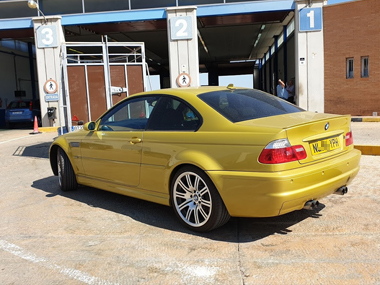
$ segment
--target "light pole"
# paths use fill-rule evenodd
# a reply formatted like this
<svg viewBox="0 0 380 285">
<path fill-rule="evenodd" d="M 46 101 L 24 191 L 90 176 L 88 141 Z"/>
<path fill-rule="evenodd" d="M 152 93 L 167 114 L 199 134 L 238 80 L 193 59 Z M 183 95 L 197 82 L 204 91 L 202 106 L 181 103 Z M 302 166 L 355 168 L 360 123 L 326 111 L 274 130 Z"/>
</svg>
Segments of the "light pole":
<svg viewBox="0 0 380 285">
<path fill-rule="evenodd" d="M 28 7 L 32 9 L 36 9 L 41 13 L 44 18 L 45 24 L 47 21 L 47 20 L 44 14 L 39 8 L 39 6 L 37 2 L 33 0 L 28 0 Z"/>
</svg>

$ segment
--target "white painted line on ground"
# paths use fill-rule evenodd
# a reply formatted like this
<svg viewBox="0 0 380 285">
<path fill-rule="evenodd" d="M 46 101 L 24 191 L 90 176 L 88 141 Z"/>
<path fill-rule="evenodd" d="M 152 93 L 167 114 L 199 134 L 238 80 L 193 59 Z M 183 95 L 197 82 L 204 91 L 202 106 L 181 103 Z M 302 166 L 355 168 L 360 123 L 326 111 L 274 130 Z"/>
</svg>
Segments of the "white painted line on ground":
<svg viewBox="0 0 380 285">
<path fill-rule="evenodd" d="M 49 262 L 49 260 L 45 258 L 36 256 L 35 254 L 31 253 L 16 245 L 8 242 L 4 240 L 0 240 L 0 249 L 1 249 L 23 259 L 42 266 L 46 268 L 55 270 L 62 274 L 67 276 L 70 278 L 83 282 L 87 284 L 115 284 L 91 275 L 82 271 L 70 268 L 63 267 L 53 263 Z"/>
<path fill-rule="evenodd" d="M 25 138 L 30 137 L 30 134 L 29 136 L 25 136 L 12 139 L 0 142 L 0 144 L 2 144 L 17 140 Z"/>
</svg>

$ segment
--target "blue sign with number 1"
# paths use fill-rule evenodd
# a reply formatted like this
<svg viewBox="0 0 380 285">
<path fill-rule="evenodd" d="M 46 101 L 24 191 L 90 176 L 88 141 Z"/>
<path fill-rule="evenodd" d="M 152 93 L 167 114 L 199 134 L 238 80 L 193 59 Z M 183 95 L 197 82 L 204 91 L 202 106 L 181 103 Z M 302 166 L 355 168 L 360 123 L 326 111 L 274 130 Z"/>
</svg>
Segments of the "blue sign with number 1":
<svg viewBox="0 0 380 285">
<path fill-rule="evenodd" d="M 318 7 L 320 8 L 304 8 L 299 11 L 300 21 L 300 26 L 299 30 L 300 32 L 313 31 L 317 31 L 322 30 L 322 8 Z"/>
</svg>

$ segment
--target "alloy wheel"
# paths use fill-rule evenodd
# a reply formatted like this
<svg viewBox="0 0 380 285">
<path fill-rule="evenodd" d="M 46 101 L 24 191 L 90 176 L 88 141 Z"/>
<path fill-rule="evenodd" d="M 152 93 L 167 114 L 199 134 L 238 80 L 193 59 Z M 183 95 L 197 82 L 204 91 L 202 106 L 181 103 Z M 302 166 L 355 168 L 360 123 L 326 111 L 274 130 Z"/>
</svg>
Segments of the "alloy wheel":
<svg viewBox="0 0 380 285">
<path fill-rule="evenodd" d="M 59 182 L 59 186 L 62 187 L 62 174 L 64 167 L 64 162 L 62 156 L 60 152 L 60 150 L 58 150 L 57 153 L 57 162 L 58 174 Z"/>
<path fill-rule="evenodd" d="M 175 208 L 181 219 L 187 224 L 192 227 L 200 227 L 207 223 L 212 213 L 212 200 L 210 190 L 207 184 L 197 173 L 191 172 L 184 172 L 178 176 L 174 184 L 173 199 L 175 206 Z"/>
</svg>

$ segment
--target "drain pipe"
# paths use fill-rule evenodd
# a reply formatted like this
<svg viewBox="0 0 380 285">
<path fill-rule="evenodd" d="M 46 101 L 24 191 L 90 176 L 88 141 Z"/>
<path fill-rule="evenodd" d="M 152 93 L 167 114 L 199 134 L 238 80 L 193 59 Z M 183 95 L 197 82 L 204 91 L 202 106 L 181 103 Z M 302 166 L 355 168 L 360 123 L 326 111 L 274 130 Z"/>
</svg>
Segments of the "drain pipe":
<svg viewBox="0 0 380 285">
<path fill-rule="evenodd" d="M 16 55 L 13 56 L 14 66 L 15 78 L 16 86 L 16 90 L 19 90 L 19 85 L 18 81 L 17 68 L 16 59 Z"/>
<path fill-rule="evenodd" d="M 31 79 L 32 98 L 37 100 L 36 84 L 35 69 L 35 65 L 33 53 L 33 47 L 32 43 L 28 43 L 29 64 Z"/>
</svg>

